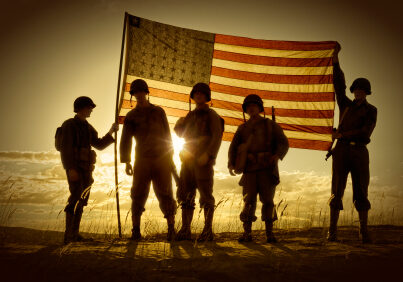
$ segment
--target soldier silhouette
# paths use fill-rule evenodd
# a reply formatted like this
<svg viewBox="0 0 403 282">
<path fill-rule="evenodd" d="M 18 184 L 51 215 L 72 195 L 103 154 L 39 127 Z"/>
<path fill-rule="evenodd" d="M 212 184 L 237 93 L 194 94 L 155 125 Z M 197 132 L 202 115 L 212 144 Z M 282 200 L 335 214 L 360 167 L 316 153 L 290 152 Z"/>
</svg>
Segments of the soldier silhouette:
<svg viewBox="0 0 403 282">
<path fill-rule="evenodd" d="M 243 124 L 239 126 L 230 145 L 228 155 L 228 166 L 230 174 L 241 173 L 243 174 L 239 183 L 243 189 L 244 206 L 239 218 L 243 223 L 244 232 L 239 239 L 240 242 L 245 242 L 252 241 L 251 231 L 253 222 L 257 219 L 255 215 L 257 195 L 259 195 L 262 206 L 262 219 L 265 223 L 266 229 L 267 242 L 276 242 L 273 232 L 273 223 L 277 218 L 275 207 L 273 200 L 276 187 L 279 183 L 278 159 L 282 160 L 285 156 L 289 148 L 288 139 L 284 134 L 282 129 L 275 121 L 265 118 L 260 115 L 264 110 L 262 99 L 258 95 L 252 94 L 246 97 L 242 105 L 243 111 L 247 113 L 250 118 Z"/>
<path fill-rule="evenodd" d="M 328 235 L 328 241 L 337 241 L 337 223 L 339 216 L 339 212 L 343 209 L 342 198 L 345 190 L 348 174 L 351 173 L 353 190 L 353 200 L 355 207 L 359 214 L 361 240 L 364 244 L 371 242 L 367 227 L 368 211 L 371 206 L 368 199 L 369 171 L 369 154 L 366 146 L 370 141 L 370 137 L 375 127 L 377 118 L 377 109 L 366 100 L 367 95 L 371 95 L 371 86 L 369 81 L 364 78 L 359 78 L 354 81 L 350 88 L 350 92 L 354 94 L 354 100 L 349 99 L 346 95 L 346 87 L 344 75 L 339 65 L 338 54 L 341 48 L 339 44 L 334 52 L 333 61 L 333 67 L 334 85 L 337 102 L 340 112 L 339 130 L 333 132 L 333 138 L 337 140 L 336 146 L 332 151 L 333 160 L 332 167 L 332 186 L 331 191 L 332 195 L 330 203 L 331 212 L 330 215 L 330 225 Z"/>
<path fill-rule="evenodd" d="M 196 188 L 200 195 L 200 205 L 204 210 L 205 224 L 202 232 L 198 238 L 199 241 L 210 241 L 214 239 L 212 228 L 212 224 L 215 205 L 215 200 L 213 194 L 213 180 L 214 172 L 213 168 L 219 148 L 220 148 L 224 124 L 223 120 L 214 110 L 210 109 L 207 103 L 211 100 L 211 91 L 208 85 L 204 83 L 197 83 L 193 88 L 190 94 L 189 103 L 190 108 L 190 99 L 194 100 L 196 104 L 196 109 L 188 113 L 185 117 L 178 120 L 174 128 L 177 135 L 185 139 L 184 147 L 180 155 L 182 163 L 180 174 L 180 184 L 177 191 L 177 199 L 182 209 L 182 226 L 176 237 L 177 240 L 191 240 L 191 226 L 195 205 Z"/>
<path fill-rule="evenodd" d="M 163 109 L 150 103 L 146 98 L 149 91 L 147 83 L 143 79 L 138 79 L 131 82 L 130 94 L 135 97 L 137 103 L 136 107 L 127 114 L 124 123 L 120 145 L 120 156 L 121 162 L 126 164 L 126 171 L 127 175 L 133 175 L 133 183 L 131 191 L 132 205 L 132 220 L 133 226 L 131 240 L 141 240 L 141 235 L 140 230 L 141 216 L 145 209 L 144 208 L 150 189 L 150 184 L 152 181 L 155 194 L 158 199 L 160 208 L 167 220 L 168 228 L 167 241 L 174 239 L 175 235 L 174 222 L 175 224 L 176 202 L 173 198 L 172 183 L 171 173 L 173 172 L 174 165 L 172 160 L 173 154 L 173 149 L 170 131 L 166 115 Z M 136 140 L 134 168 L 131 165 L 131 158 L 132 142 L 133 136 Z"/>
<path fill-rule="evenodd" d="M 86 206 L 89 198 L 91 186 L 94 181 L 92 175 L 95 166 L 96 158 L 95 151 L 91 150 L 91 146 L 101 151 L 115 141 L 111 135 L 119 129 L 118 124 L 113 124 L 108 133 L 102 138 L 98 138 L 98 132 L 89 124 L 87 120 L 96 106 L 91 98 L 83 96 L 77 98 L 74 102 L 74 107 L 75 117 L 65 121 L 57 131 L 56 136 L 56 147 L 60 152 L 63 166 L 66 171 L 70 194 L 67 205 L 64 210 L 66 213 L 66 226 L 64 238 L 64 243 L 86 240 L 79 234 L 79 229 L 84 206 Z"/>
</svg>

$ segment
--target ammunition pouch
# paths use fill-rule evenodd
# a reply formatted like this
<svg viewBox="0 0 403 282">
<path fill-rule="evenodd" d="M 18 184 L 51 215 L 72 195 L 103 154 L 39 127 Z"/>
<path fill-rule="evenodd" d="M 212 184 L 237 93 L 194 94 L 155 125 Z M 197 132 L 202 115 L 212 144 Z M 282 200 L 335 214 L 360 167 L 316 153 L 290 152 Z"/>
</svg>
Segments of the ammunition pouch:
<svg viewBox="0 0 403 282">
<path fill-rule="evenodd" d="M 89 170 L 92 171 L 95 169 L 96 157 L 96 153 L 95 151 L 90 149 L 91 148 L 78 148 L 77 151 L 77 158 L 80 169 L 81 168 L 85 170 Z"/>
</svg>

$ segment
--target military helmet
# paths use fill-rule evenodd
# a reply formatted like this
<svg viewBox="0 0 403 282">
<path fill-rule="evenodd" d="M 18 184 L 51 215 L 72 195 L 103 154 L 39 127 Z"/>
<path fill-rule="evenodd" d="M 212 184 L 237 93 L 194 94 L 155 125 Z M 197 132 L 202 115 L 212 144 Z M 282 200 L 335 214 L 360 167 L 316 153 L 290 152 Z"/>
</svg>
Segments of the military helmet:
<svg viewBox="0 0 403 282">
<path fill-rule="evenodd" d="M 251 103 L 254 103 L 258 105 L 260 110 L 260 112 L 264 112 L 263 102 L 261 98 L 258 95 L 254 94 L 249 94 L 244 100 L 242 106 L 243 111 L 246 112 L 247 105 Z"/>
<path fill-rule="evenodd" d="M 74 112 L 76 113 L 82 109 L 88 107 L 90 107 L 95 108 L 96 106 L 91 98 L 90 98 L 86 96 L 81 96 L 76 99 L 75 99 L 73 107 L 74 107 Z"/>
<path fill-rule="evenodd" d="M 147 84 L 144 80 L 140 79 L 136 79 L 131 83 L 130 90 L 130 94 L 132 95 L 137 92 L 142 92 L 149 93 L 148 85 Z"/>
<path fill-rule="evenodd" d="M 367 95 L 370 95 L 372 93 L 371 90 L 371 86 L 369 80 L 365 78 L 358 78 L 356 79 L 355 79 L 350 88 L 350 92 L 353 93 L 355 89 L 359 89 L 364 91 Z"/>
<path fill-rule="evenodd" d="M 193 98 L 195 93 L 200 92 L 206 95 L 207 102 L 210 101 L 211 101 L 211 90 L 209 86 L 205 83 L 200 82 L 193 86 L 192 90 L 190 94 L 190 98 L 194 99 Z"/>
</svg>

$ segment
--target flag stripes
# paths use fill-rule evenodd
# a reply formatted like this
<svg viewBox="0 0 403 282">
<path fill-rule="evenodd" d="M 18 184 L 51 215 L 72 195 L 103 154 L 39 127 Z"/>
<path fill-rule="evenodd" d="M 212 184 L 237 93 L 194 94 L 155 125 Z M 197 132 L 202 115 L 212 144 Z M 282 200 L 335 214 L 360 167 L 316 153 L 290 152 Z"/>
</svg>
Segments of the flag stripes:
<svg viewBox="0 0 403 282">
<path fill-rule="evenodd" d="M 174 27 L 134 17 L 137 25 L 131 26 L 130 33 L 137 40 L 129 40 L 130 44 L 126 57 L 130 70 L 126 71 L 124 88 L 121 97 L 119 111 L 119 122 L 123 122 L 125 115 L 136 105 L 135 101 L 130 101 L 130 83 L 134 80 L 140 78 L 145 80 L 149 86 L 151 103 L 162 107 L 166 113 L 170 124 L 174 124 L 178 118 L 187 115 L 189 108 L 189 95 L 194 84 L 200 81 L 208 81 L 212 92 L 211 108 L 224 118 L 225 126 L 223 140 L 231 141 L 237 127 L 243 123 L 242 104 L 245 97 L 250 94 L 257 94 L 263 99 L 266 116 L 271 117 L 271 107 L 275 106 L 276 120 L 288 138 L 291 147 L 320 150 L 327 150 L 331 143 L 335 102 L 334 98 L 332 56 L 336 42 L 306 42 L 262 40 L 233 36 L 207 33 Z M 133 45 L 140 41 L 149 47 L 140 50 Z M 185 42 L 189 40 L 196 49 L 191 49 Z M 155 51 L 147 52 L 155 46 Z"/>
</svg>

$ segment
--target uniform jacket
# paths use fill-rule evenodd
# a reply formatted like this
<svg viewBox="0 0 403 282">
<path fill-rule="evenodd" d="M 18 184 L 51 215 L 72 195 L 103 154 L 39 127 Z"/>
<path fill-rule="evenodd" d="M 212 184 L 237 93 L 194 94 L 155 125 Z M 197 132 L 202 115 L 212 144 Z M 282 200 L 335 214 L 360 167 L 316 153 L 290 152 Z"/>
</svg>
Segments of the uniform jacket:
<svg viewBox="0 0 403 282">
<path fill-rule="evenodd" d="M 131 161 L 132 139 L 135 138 L 136 142 L 136 146 L 135 151 L 136 157 L 156 158 L 166 155 L 172 156 L 173 152 L 172 140 L 169 126 L 166 115 L 163 109 L 160 107 L 150 104 L 150 107 L 137 107 L 131 110 L 126 116 L 124 123 L 120 145 L 120 158 L 122 163 L 127 163 Z"/>
<path fill-rule="evenodd" d="M 260 120 L 254 121 L 249 120 L 243 124 L 239 126 L 230 145 L 228 156 L 229 161 L 228 165 L 234 167 L 235 167 L 238 146 L 247 142 L 247 141 L 253 133 L 253 135 L 251 144 L 248 149 L 248 153 L 256 157 L 258 153 L 267 152 L 269 156 L 275 154 L 282 160 L 288 151 L 289 147 L 288 140 L 280 126 L 276 123 L 269 119 L 265 119 L 261 118 Z M 245 169 L 246 172 L 250 171 L 259 170 L 259 164 L 253 161 L 248 160 Z M 276 164 L 274 170 L 274 174 L 278 175 L 278 168 Z"/>
<path fill-rule="evenodd" d="M 107 134 L 103 137 L 99 139 L 97 131 L 85 120 L 81 120 L 77 115 L 75 117 L 67 120 L 62 124 L 62 134 L 63 134 L 61 150 L 60 152 L 63 165 L 66 170 L 71 169 L 76 169 L 79 167 L 79 163 L 84 161 L 78 155 L 80 148 L 87 149 L 87 152 L 90 152 L 91 146 L 99 150 L 102 150 L 114 142 L 114 138 L 111 135 Z"/>
<path fill-rule="evenodd" d="M 349 108 L 345 115 L 341 125 L 339 125 L 339 131 L 342 135 L 341 141 L 353 141 L 359 143 L 366 144 L 370 143 L 370 137 L 375 127 L 377 118 L 377 108 L 367 102 L 366 100 L 359 104 L 356 100 L 353 101 L 346 96 L 346 87 L 344 75 L 338 63 L 334 64 L 334 65 L 333 77 L 334 75 L 334 86 L 336 94 L 336 98 L 340 111 L 340 117 L 341 117 L 346 108 Z"/>
<path fill-rule="evenodd" d="M 224 121 L 214 110 L 210 109 L 208 105 L 205 105 L 204 107 L 193 110 L 188 113 L 182 122 L 177 122 L 174 128 L 177 135 L 185 139 L 184 149 L 192 153 L 196 158 L 205 152 L 209 155 L 210 159 L 215 160 L 220 147 L 223 134 Z"/>
</svg>

